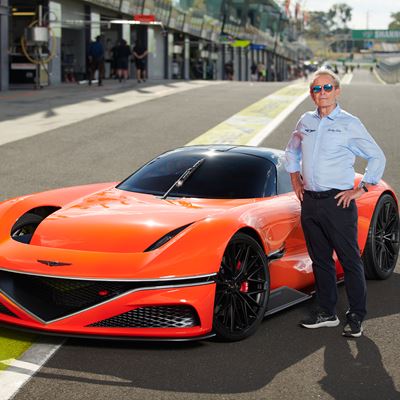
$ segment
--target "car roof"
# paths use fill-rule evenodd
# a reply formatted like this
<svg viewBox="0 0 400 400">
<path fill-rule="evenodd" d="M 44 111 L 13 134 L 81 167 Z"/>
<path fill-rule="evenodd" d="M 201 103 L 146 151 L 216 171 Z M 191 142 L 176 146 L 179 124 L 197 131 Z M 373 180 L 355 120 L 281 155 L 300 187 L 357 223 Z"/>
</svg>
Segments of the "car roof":
<svg viewBox="0 0 400 400">
<path fill-rule="evenodd" d="M 201 153 L 211 151 L 215 151 L 248 155 L 263 158 L 273 163 L 276 167 L 281 164 L 281 160 L 284 154 L 284 151 L 276 149 L 262 147 L 250 146 L 237 146 L 226 144 L 211 144 L 209 145 L 197 145 L 181 147 L 176 149 L 165 152 L 161 156 L 169 154 L 173 152 L 182 152 L 186 154 L 197 153 Z"/>
</svg>

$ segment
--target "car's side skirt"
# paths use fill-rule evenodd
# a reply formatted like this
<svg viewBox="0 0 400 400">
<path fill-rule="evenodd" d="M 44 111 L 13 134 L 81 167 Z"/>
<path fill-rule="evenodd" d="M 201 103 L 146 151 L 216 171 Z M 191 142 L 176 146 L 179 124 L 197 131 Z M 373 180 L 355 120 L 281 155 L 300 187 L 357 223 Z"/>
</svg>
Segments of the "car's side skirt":
<svg viewBox="0 0 400 400">
<path fill-rule="evenodd" d="M 313 296 L 310 294 L 304 293 L 290 287 L 284 286 L 271 291 L 267 310 L 265 316 L 271 315 L 280 311 L 284 309 L 307 300 Z"/>
</svg>

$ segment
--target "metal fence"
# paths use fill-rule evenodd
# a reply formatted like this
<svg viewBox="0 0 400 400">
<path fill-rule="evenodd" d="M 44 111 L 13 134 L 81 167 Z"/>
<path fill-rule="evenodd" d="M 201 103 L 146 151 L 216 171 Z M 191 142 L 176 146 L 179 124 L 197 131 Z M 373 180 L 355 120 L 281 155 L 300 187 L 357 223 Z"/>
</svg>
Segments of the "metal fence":
<svg viewBox="0 0 400 400">
<path fill-rule="evenodd" d="M 400 57 L 391 57 L 389 58 L 381 59 L 378 64 L 377 72 L 384 81 L 391 84 L 395 83 L 400 82 Z"/>
</svg>

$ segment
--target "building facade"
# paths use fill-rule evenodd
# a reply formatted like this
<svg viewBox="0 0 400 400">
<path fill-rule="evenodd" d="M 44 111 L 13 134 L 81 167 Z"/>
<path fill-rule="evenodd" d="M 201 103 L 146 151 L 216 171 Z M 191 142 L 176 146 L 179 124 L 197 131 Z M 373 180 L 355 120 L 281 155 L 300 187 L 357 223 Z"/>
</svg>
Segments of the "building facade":
<svg viewBox="0 0 400 400">
<path fill-rule="evenodd" d="M 148 49 L 147 65 L 148 75 L 150 79 L 223 79 L 250 80 L 251 64 L 265 65 L 265 80 L 285 80 L 290 78 L 291 69 L 307 55 L 293 44 L 296 38 L 290 42 L 288 36 L 290 21 L 284 9 L 272 0 L 87 0 L 0 0 L 0 29 L 2 47 L 0 51 L 2 66 L 7 66 L 0 75 L 3 89 L 9 85 L 38 82 L 42 85 L 86 80 L 88 72 L 87 52 L 90 42 L 100 35 L 105 51 L 105 78 L 111 77 L 113 68 L 112 49 L 123 38 L 132 48 L 138 44 Z M 31 36 L 27 30 L 40 26 L 47 28 L 49 37 L 47 42 L 29 42 L 26 35 Z M 131 63 L 131 74 L 134 74 L 134 63 Z"/>
</svg>

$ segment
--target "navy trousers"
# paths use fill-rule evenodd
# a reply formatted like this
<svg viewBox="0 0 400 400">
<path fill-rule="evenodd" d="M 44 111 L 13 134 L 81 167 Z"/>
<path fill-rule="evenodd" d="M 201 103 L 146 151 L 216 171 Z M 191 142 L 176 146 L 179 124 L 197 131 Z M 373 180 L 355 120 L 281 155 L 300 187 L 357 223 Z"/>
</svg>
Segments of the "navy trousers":
<svg viewBox="0 0 400 400">
<path fill-rule="evenodd" d="M 335 264 L 333 258 L 333 251 L 335 251 L 344 271 L 344 279 L 350 312 L 355 313 L 362 321 L 366 314 L 366 282 L 357 239 L 357 222 L 358 216 L 357 209 L 354 199 L 347 209 L 337 205 L 337 201 L 334 197 L 341 190 L 334 189 L 324 192 L 315 192 L 305 191 L 301 211 L 301 221 L 307 247 L 312 263 L 316 284 L 316 297 L 319 307 L 331 315 L 336 315 L 337 292 Z"/>
</svg>

